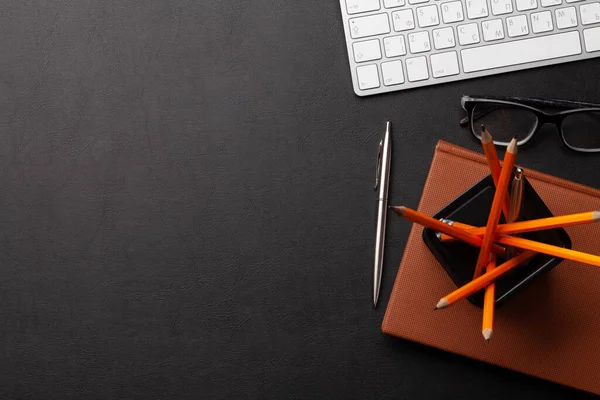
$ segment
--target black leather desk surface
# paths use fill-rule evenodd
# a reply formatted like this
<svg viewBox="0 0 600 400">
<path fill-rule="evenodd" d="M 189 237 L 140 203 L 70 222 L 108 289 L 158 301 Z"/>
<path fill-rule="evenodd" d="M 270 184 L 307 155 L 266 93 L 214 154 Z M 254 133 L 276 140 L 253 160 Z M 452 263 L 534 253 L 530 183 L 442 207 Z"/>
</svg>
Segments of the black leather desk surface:
<svg viewBox="0 0 600 400">
<path fill-rule="evenodd" d="M 390 215 L 381 303 L 375 311 L 371 306 L 372 257 L 375 223 L 374 169 L 376 147 L 387 119 L 395 123 L 392 204 L 417 205 L 436 141 L 441 138 L 473 149 L 479 146 L 458 124 L 461 94 L 529 95 L 600 101 L 597 73 L 600 61 L 584 62 L 363 99 L 353 95 L 338 0 L 304 2 L 195 0 L 96 1 L 3 1 L 0 14 L 0 276 L 1 319 L 0 399 L 56 399 L 79 398 L 130 399 L 343 398 L 347 399 L 450 398 L 536 398 L 582 396 L 574 391 L 382 335 L 380 325 L 410 226 Z M 535 145 L 520 151 L 521 164 L 598 187 L 600 156 L 583 157 L 563 150 L 555 132 L 549 129 Z"/>
</svg>

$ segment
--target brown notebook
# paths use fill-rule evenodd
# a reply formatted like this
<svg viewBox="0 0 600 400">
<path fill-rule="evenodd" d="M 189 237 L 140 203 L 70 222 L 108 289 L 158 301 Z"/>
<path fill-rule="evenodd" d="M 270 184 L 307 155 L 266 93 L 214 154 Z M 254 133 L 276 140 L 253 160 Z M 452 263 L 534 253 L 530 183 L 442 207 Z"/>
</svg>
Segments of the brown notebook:
<svg viewBox="0 0 600 400">
<path fill-rule="evenodd" d="M 583 390 L 600 395 L 600 268 L 563 260 L 554 270 L 540 278 L 496 310 L 494 336 L 489 344 L 484 341 L 481 333 L 482 311 L 465 300 L 443 310 L 432 311 L 440 298 L 456 289 L 450 278 L 425 245 L 422 238 L 422 227 L 414 225 L 409 236 L 382 326 L 383 333 L 392 335 Z M 437 146 L 418 210 L 431 216 L 489 173 L 484 155 L 441 141 Z M 553 213 L 557 215 L 600 210 L 600 191 L 525 168 L 527 178 Z M 572 239 L 573 249 L 600 255 L 600 223 L 582 226 L 565 228 Z M 389 223 L 410 223 L 391 214 Z"/>
</svg>

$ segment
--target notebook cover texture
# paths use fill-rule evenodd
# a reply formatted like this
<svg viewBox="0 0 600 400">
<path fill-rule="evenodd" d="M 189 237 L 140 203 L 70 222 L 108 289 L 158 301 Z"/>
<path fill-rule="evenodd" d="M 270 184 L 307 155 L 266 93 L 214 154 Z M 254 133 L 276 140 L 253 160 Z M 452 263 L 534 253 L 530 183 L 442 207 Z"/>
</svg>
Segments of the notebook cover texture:
<svg viewBox="0 0 600 400">
<path fill-rule="evenodd" d="M 451 279 L 427 248 L 422 238 L 422 227 L 414 224 L 410 233 L 382 325 L 384 333 L 413 341 L 533 376 L 593 393 L 600 394 L 600 287 L 600 268 L 565 260 L 549 273 L 541 277 L 497 310 L 495 314 L 494 336 L 489 344 L 484 341 L 481 333 L 482 311 L 465 300 L 459 302 L 445 309 L 432 311 L 440 298 L 456 289 Z M 434 214 L 489 173 L 484 155 L 441 141 L 437 145 L 418 210 L 429 215 Z M 600 190 L 581 185 L 525 168 L 527 178 L 554 215 L 559 215 L 600 210 Z M 600 255 L 600 223 L 565 228 L 573 242 L 573 249 Z M 391 214 L 389 223 L 410 223 Z"/>
</svg>

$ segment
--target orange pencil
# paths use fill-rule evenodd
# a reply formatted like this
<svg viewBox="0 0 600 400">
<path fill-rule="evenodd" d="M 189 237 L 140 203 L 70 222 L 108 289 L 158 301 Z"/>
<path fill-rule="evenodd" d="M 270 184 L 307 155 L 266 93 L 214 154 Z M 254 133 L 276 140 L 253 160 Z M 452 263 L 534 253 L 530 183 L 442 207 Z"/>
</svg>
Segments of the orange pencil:
<svg viewBox="0 0 600 400">
<path fill-rule="evenodd" d="M 496 280 L 505 273 L 524 263 L 536 255 L 536 253 L 532 251 L 527 251 L 520 254 L 497 267 L 492 271 L 481 276 L 442 298 L 436 305 L 435 309 L 442 309 L 458 301 L 466 298 L 477 292 Z"/>
<path fill-rule="evenodd" d="M 490 250 L 502 210 L 502 206 L 507 195 L 508 184 L 512 173 L 517 153 L 517 141 L 515 137 L 510 143 L 507 149 L 501 173 L 496 189 L 484 235 L 482 241 L 482 245 L 475 269 L 474 278 L 480 277 L 483 269 L 488 263 Z"/>
<path fill-rule="evenodd" d="M 402 217 L 413 222 L 434 230 L 434 231 L 444 233 L 475 247 L 481 247 L 483 242 L 481 238 L 467 233 L 465 230 L 448 225 L 442 222 L 417 211 L 401 206 L 403 207 L 392 207 L 393 211 Z M 501 246 L 493 245 L 491 251 L 500 256 L 503 257 L 506 251 Z"/>
<path fill-rule="evenodd" d="M 596 222 L 600 221 L 600 211 L 593 211 L 582 213 L 545 218 L 498 225 L 496 230 L 496 234 L 508 235 L 542 230 L 560 228 Z M 453 222 L 453 226 L 463 229 L 472 234 L 481 237 L 485 232 L 485 227 L 475 227 L 457 222 Z M 455 239 L 446 235 L 442 235 L 440 239 L 443 241 L 454 241 Z"/>
<path fill-rule="evenodd" d="M 483 317 L 482 326 L 482 334 L 487 343 L 489 342 L 493 334 L 493 325 L 495 306 L 495 283 L 492 282 L 486 287 L 484 295 Z M 496 267 L 496 257 L 492 255 L 489 263 L 486 268 L 486 274 L 492 272 Z"/>
<path fill-rule="evenodd" d="M 501 173 L 501 168 L 495 145 L 494 145 L 492 136 L 491 135 L 484 125 L 481 126 L 482 132 L 481 137 L 481 141 L 484 152 L 491 174 L 494 184 L 497 188 Z M 504 201 L 502 206 L 505 219 L 508 221 L 509 211 L 509 199 L 507 196 Z"/>
<path fill-rule="evenodd" d="M 496 242 L 511 246 L 541 253 L 590 265 L 600 267 L 600 256 L 594 255 L 560 247 L 547 244 L 526 239 L 509 236 L 499 236 L 495 238 Z"/>
</svg>

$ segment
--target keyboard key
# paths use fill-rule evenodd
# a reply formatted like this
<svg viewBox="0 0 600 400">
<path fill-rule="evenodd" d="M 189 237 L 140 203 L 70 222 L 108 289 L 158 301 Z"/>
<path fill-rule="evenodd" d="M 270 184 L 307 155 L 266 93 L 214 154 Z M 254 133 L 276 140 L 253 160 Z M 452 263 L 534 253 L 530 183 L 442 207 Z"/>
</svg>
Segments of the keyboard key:
<svg viewBox="0 0 600 400">
<path fill-rule="evenodd" d="M 401 84 L 405 82 L 403 72 L 402 62 L 398 60 L 384 63 L 381 64 L 382 69 L 383 81 L 385 86 L 389 86 Z"/>
<path fill-rule="evenodd" d="M 528 23 L 526 15 L 520 15 L 513 17 L 508 17 L 506 21 L 507 21 L 507 26 L 508 36 L 512 38 L 513 37 L 517 37 L 527 35 L 529 34 L 529 30 Z"/>
<path fill-rule="evenodd" d="M 475 22 L 471 24 L 463 25 L 457 27 L 458 32 L 459 44 L 464 45 L 475 44 L 480 42 L 480 38 L 479 33 L 478 26 Z"/>
<path fill-rule="evenodd" d="M 429 33 L 426 31 L 421 31 L 423 32 L 412 33 L 408 35 L 409 47 L 411 53 L 419 53 L 429 51 L 431 48 L 429 37 Z"/>
<path fill-rule="evenodd" d="M 377 39 L 367 41 L 353 43 L 354 58 L 357 63 L 376 60 L 381 59 L 381 51 L 379 41 L 378 39 Z"/>
<path fill-rule="evenodd" d="M 585 47 L 587 52 L 591 52 L 600 51 L 600 27 L 595 27 L 597 28 L 592 28 L 584 30 L 583 33 L 585 43 Z"/>
<path fill-rule="evenodd" d="M 564 33 L 490 45 L 476 48 L 471 48 L 461 51 L 461 56 L 463 64 L 463 68 L 466 73 L 471 72 L 480 71 L 540 61 L 581 54 L 582 49 L 578 31 Z"/>
<path fill-rule="evenodd" d="M 367 12 L 372 11 L 379 10 L 380 8 L 379 0 L 346 0 L 347 12 L 349 14 L 354 14 Z"/>
<path fill-rule="evenodd" d="M 486 0 L 466 0 L 467 15 L 469 19 L 483 18 L 488 16 L 488 8 Z"/>
<path fill-rule="evenodd" d="M 406 54 L 405 40 L 402 35 L 397 35 L 399 36 L 388 37 L 384 39 L 384 46 L 386 57 L 391 58 L 401 56 Z"/>
<path fill-rule="evenodd" d="M 494 20 L 484 21 L 482 24 L 482 32 L 484 41 L 491 41 L 500 40 L 504 38 L 504 30 L 503 25 L 501 19 L 496 19 Z"/>
<path fill-rule="evenodd" d="M 368 16 L 355 18 L 349 20 L 350 25 L 351 37 L 354 39 L 383 34 L 391 32 L 387 14 L 377 14 Z"/>
<path fill-rule="evenodd" d="M 538 7 L 537 0 L 516 0 L 516 7 L 518 11 L 525 11 L 534 9 Z"/>
<path fill-rule="evenodd" d="M 575 27 L 577 26 L 577 18 L 576 11 L 575 7 L 566 7 L 568 8 L 557 9 L 555 10 L 556 24 L 558 29 L 563 29 Z"/>
<path fill-rule="evenodd" d="M 394 26 L 394 31 L 402 31 L 414 29 L 415 25 L 413 11 L 410 9 L 399 11 L 392 13 L 392 18 Z"/>
<path fill-rule="evenodd" d="M 379 76 L 378 71 L 377 65 L 373 64 L 371 65 L 361 66 L 356 68 L 359 87 L 362 90 L 366 90 L 376 88 L 380 86 Z"/>
<path fill-rule="evenodd" d="M 551 31 L 553 30 L 552 13 L 549 11 L 542 11 L 544 12 L 533 13 L 531 14 L 532 30 L 535 33 L 541 33 Z"/>
<path fill-rule="evenodd" d="M 438 29 L 433 31 L 434 43 L 435 48 L 439 50 L 442 49 L 451 48 L 455 46 L 455 39 L 453 29 L 452 27 L 445 27 L 447 28 Z"/>
<path fill-rule="evenodd" d="M 542 7 L 548 7 L 560 5 L 562 4 L 562 0 L 541 0 L 541 3 Z"/>
<path fill-rule="evenodd" d="M 594 24 L 600 22 L 600 3 L 596 2 L 585 4 L 580 6 L 581 22 L 583 25 L 587 25 Z"/>
<path fill-rule="evenodd" d="M 342 12 L 345 17 L 347 43 L 356 93 L 360 96 L 407 89 L 412 87 L 466 79 L 475 76 L 492 75 L 509 71 L 529 69 L 544 65 L 553 65 L 579 59 L 597 57 L 600 63 L 600 0 L 340 0 Z"/>
<path fill-rule="evenodd" d="M 418 23 L 421 28 L 438 25 L 439 23 L 439 16 L 437 8 L 437 5 L 428 5 L 430 6 L 421 7 L 417 8 L 416 12 L 417 12 Z"/>
<path fill-rule="evenodd" d="M 463 21 L 464 19 L 464 15 L 461 1 L 456 1 L 452 2 L 444 3 L 441 6 L 442 16 L 444 23 L 449 23 Z"/>
<path fill-rule="evenodd" d="M 457 56 L 456 52 L 453 51 L 451 52 L 435 54 L 430 57 L 433 77 L 437 78 L 455 75 L 459 74 L 459 68 Z"/>
<path fill-rule="evenodd" d="M 405 0 L 384 0 L 384 7 L 387 8 L 391 8 L 400 7 L 405 5 Z"/>
<path fill-rule="evenodd" d="M 513 11 L 513 9 L 512 0 L 491 0 L 492 14 L 495 15 L 501 15 L 514 12 Z"/>
<path fill-rule="evenodd" d="M 427 65 L 426 57 L 422 56 L 421 57 L 411 58 L 406 60 L 406 64 L 408 80 L 411 82 L 419 81 L 429 79 L 429 75 Z"/>
<path fill-rule="evenodd" d="M 346 0 L 346 9 L 348 10 L 348 14 L 356 14 L 364 12 L 379 10 L 379 0 Z"/>
</svg>

